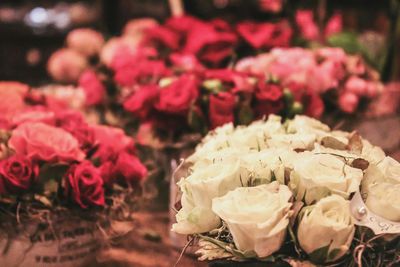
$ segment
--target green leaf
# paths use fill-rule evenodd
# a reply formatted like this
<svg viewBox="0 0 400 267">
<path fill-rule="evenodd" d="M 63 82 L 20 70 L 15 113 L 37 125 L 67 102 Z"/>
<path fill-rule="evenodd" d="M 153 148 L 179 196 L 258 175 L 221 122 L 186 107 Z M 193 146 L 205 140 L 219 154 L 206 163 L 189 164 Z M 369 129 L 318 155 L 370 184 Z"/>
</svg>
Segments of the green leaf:
<svg viewBox="0 0 400 267">
<path fill-rule="evenodd" d="M 327 40 L 328 44 L 332 46 L 339 47 L 343 48 L 347 53 L 351 53 L 352 54 L 361 52 L 361 47 L 358 41 L 357 36 L 355 33 L 347 32 L 341 32 L 330 36 Z"/>
<path fill-rule="evenodd" d="M 328 260 L 328 256 L 329 250 L 331 244 L 328 245 L 320 248 L 319 248 L 313 251 L 313 252 L 309 254 L 309 258 L 312 259 L 310 260 L 316 263 L 323 263 L 327 261 Z"/>
</svg>

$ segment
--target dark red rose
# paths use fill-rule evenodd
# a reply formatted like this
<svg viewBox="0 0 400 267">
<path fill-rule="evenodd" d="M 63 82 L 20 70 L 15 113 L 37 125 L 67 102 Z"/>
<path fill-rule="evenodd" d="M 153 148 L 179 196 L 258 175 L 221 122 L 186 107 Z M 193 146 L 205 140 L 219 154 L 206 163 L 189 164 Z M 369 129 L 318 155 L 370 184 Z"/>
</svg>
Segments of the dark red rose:
<svg viewBox="0 0 400 267">
<path fill-rule="evenodd" d="M 130 95 L 127 99 L 123 104 L 124 109 L 132 113 L 142 119 L 146 118 L 151 110 L 158 99 L 160 89 L 158 85 L 146 85 L 140 87 L 137 91 Z"/>
<path fill-rule="evenodd" d="M 79 81 L 79 85 L 83 90 L 85 94 L 86 98 L 86 105 L 89 106 L 97 105 L 101 104 L 104 100 L 106 93 L 106 89 L 97 76 L 95 72 L 91 70 L 87 70 L 80 76 Z"/>
<path fill-rule="evenodd" d="M 222 61 L 232 55 L 235 46 L 237 42 L 237 38 L 236 35 L 230 32 L 221 32 L 216 29 L 213 25 L 204 23 L 195 25 L 189 33 L 188 31 L 187 39 L 183 51 L 184 53 L 193 54 L 197 56 L 200 60 L 213 65 L 218 65 Z"/>
<path fill-rule="evenodd" d="M 105 186 L 110 186 L 114 183 L 117 176 L 115 168 L 115 163 L 112 161 L 105 161 L 99 168 L 100 174 L 103 180 Z"/>
<path fill-rule="evenodd" d="M 167 27 L 163 26 L 160 25 L 149 29 L 147 30 L 146 35 L 144 42 L 147 44 L 151 44 L 159 48 L 167 48 L 173 50 L 178 50 L 179 48 L 181 36 L 176 32 L 172 30 Z"/>
<path fill-rule="evenodd" d="M 235 97 L 233 94 L 226 92 L 221 92 L 215 95 L 211 95 L 209 101 L 209 116 L 211 128 L 215 128 L 229 122 L 234 122 L 234 115 L 235 101 L 236 103 Z"/>
<path fill-rule="evenodd" d="M 33 185 L 35 181 L 39 171 L 39 167 L 27 158 L 22 156 L 13 156 L 0 162 L 0 194 L 18 194 L 28 190 Z"/>
<path fill-rule="evenodd" d="M 257 115 L 260 118 L 264 116 L 267 116 L 271 114 L 278 114 L 282 111 L 284 107 L 284 103 L 282 100 L 274 101 L 264 100 L 266 101 L 257 101 L 255 108 Z"/>
<path fill-rule="evenodd" d="M 155 107 L 160 111 L 172 114 L 185 115 L 189 109 L 190 105 L 196 101 L 199 95 L 198 89 L 199 85 L 198 81 L 195 76 L 186 74 L 180 77 L 165 88 L 161 90 L 159 100 Z"/>
<path fill-rule="evenodd" d="M 254 89 L 254 84 L 250 82 L 249 77 L 247 74 L 233 70 L 229 69 L 209 69 L 204 72 L 204 79 L 220 80 L 223 84 L 225 88 L 235 93 L 238 92 L 252 92 Z"/>
<path fill-rule="evenodd" d="M 255 95 L 257 99 L 257 100 L 264 101 L 276 101 L 282 98 L 283 93 L 282 90 L 281 86 L 276 84 L 270 83 L 265 82 L 265 79 L 261 78 L 258 82 L 256 89 Z"/>
<path fill-rule="evenodd" d="M 173 30 L 182 34 L 186 34 L 187 32 L 191 31 L 194 26 L 200 24 L 204 24 L 204 22 L 194 17 L 190 16 L 173 16 L 166 21 L 165 25 L 169 28 Z"/>
<path fill-rule="evenodd" d="M 64 177 L 65 181 L 65 195 L 72 198 L 81 208 L 87 208 L 91 206 L 104 206 L 105 202 L 104 193 L 103 180 L 98 169 L 92 165 L 92 163 L 88 161 L 85 161 L 79 164 L 72 165 L 67 172 Z"/>
<path fill-rule="evenodd" d="M 118 156 L 117 160 L 115 164 L 115 173 L 117 173 L 117 176 L 120 177 L 126 181 L 127 183 L 132 185 L 136 184 L 144 179 L 147 175 L 147 169 L 136 156 L 130 154 L 125 152 L 121 152 Z"/>
<path fill-rule="evenodd" d="M 290 90 L 293 95 L 294 99 L 302 104 L 304 108 L 304 113 L 305 115 L 313 117 L 318 118 L 323 114 L 324 110 L 324 104 L 322 100 L 319 95 L 314 92 L 307 87 L 301 84 L 296 83 L 292 83 L 288 85 L 288 89 Z"/>
<path fill-rule="evenodd" d="M 248 22 L 238 23 L 237 30 L 240 36 L 251 46 L 256 49 L 269 49 L 276 46 L 284 47 L 289 46 L 292 35 L 292 31 L 287 23 L 283 22 L 279 23 L 268 23 Z"/>
</svg>

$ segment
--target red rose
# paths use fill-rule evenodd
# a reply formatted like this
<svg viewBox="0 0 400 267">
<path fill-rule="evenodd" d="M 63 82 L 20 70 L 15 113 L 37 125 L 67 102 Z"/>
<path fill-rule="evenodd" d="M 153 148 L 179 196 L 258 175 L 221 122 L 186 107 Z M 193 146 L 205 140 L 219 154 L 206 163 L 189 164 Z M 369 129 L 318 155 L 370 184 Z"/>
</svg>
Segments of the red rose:
<svg viewBox="0 0 400 267">
<path fill-rule="evenodd" d="M 174 53 L 169 56 L 169 59 L 174 68 L 178 70 L 179 71 L 187 72 L 188 71 L 201 71 L 205 68 L 204 67 L 198 60 L 195 56 L 191 54 L 186 54 Z"/>
<path fill-rule="evenodd" d="M 161 111 L 172 114 L 177 114 L 181 115 L 186 113 L 189 109 L 190 105 L 195 102 L 199 95 L 198 88 L 198 80 L 194 76 L 190 75 L 183 75 L 180 77 L 165 88 L 161 90 L 160 95 L 159 101 L 156 105 L 156 108 Z"/>
<path fill-rule="evenodd" d="M 232 55 L 235 46 L 237 42 L 237 38 L 236 35 L 230 32 L 219 32 L 216 28 L 209 24 L 204 23 L 200 24 L 194 25 L 192 30 L 188 34 L 187 38 L 186 43 L 183 50 L 184 53 L 193 54 L 197 56 L 200 60 L 213 65 L 217 65 L 223 60 L 227 58 Z"/>
<path fill-rule="evenodd" d="M 39 171 L 39 167 L 35 164 L 31 162 L 28 158 L 21 156 L 13 156 L 0 162 L 0 194 L 18 194 L 23 192 L 29 190 L 35 181 Z"/>
<path fill-rule="evenodd" d="M 139 88 L 139 90 L 135 92 L 131 95 L 128 98 L 123 104 L 124 109 L 132 113 L 142 119 L 146 118 L 153 107 L 154 103 L 157 101 L 160 89 L 158 85 L 146 85 Z"/>
<path fill-rule="evenodd" d="M 79 144 L 76 138 L 66 131 L 62 129 L 51 126 L 38 122 L 31 123 L 25 123 L 17 127 L 12 133 L 12 135 L 9 141 L 9 146 L 14 149 L 17 155 L 23 155 L 33 160 L 41 160 L 53 162 L 76 161 L 80 161 L 84 159 L 85 155 L 79 147 Z"/>
<path fill-rule="evenodd" d="M 204 72 L 204 79 L 212 79 L 220 80 L 226 88 L 235 93 L 238 92 L 253 92 L 254 86 L 252 82 L 250 82 L 249 76 L 244 73 L 229 69 L 209 69 Z"/>
<path fill-rule="evenodd" d="M 93 166 L 91 162 L 85 161 L 79 164 L 72 165 L 67 172 L 64 177 L 65 181 L 65 195 L 72 198 L 81 208 L 87 208 L 92 205 L 99 206 L 104 206 L 105 202 L 104 194 L 103 181 L 101 177 L 98 169 Z"/>
<path fill-rule="evenodd" d="M 276 101 L 282 98 L 282 94 L 283 96 L 282 89 L 279 85 L 265 82 L 265 80 L 264 79 L 260 79 L 257 85 L 255 94 L 257 99 L 261 101 Z"/>
<path fill-rule="evenodd" d="M 115 172 L 127 182 L 127 183 L 132 185 L 137 183 L 144 179 L 147 175 L 147 169 L 136 156 L 130 154 L 125 152 L 121 152 L 118 156 L 117 160 L 115 164 Z"/>
<path fill-rule="evenodd" d="M 293 83 L 289 84 L 288 89 L 290 90 L 294 97 L 294 99 L 302 104 L 304 108 L 304 114 L 312 117 L 319 118 L 322 114 L 324 110 L 324 104 L 320 96 L 308 88 L 301 84 L 296 83 Z"/>
<path fill-rule="evenodd" d="M 85 92 L 86 100 L 86 105 L 89 106 L 98 105 L 102 103 L 105 97 L 106 92 L 106 88 L 105 87 L 98 78 L 95 72 L 91 70 L 87 70 L 80 76 L 79 81 L 79 86 L 84 89 L 82 90 Z"/>
<path fill-rule="evenodd" d="M 115 70 L 115 74 L 114 78 L 117 83 L 122 86 L 131 86 L 137 83 L 142 83 L 142 84 L 151 82 L 155 82 L 163 76 L 168 74 L 168 70 L 166 67 L 164 62 L 160 60 L 150 60 L 145 59 L 137 61 L 133 61 L 125 66 L 119 68 Z"/>
<path fill-rule="evenodd" d="M 164 26 L 157 26 L 147 30 L 146 35 L 146 37 L 144 41 L 146 44 L 149 43 L 153 44 L 157 47 L 161 48 L 165 47 L 172 50 L 176 50 L 179 49 L 180 39 L 180 38 L 179 34 L 172 30 Z"/>
<path fill-rule="evenodd" d="M 115 171 L 115 164 L 114 162 L 110 160 L 103 163 L 99 168 L 100 174 L 103 180 L 105 186 L 111 186 L 114 182 L 117 177 L 116 177 L 117 175 Z"/>
<path fill-rule="evenodd" d="M 165 24 L 167 27 L 182 34 L 185 34 L 193 29 L 194 26 L 199 24 L 203 24 L 204 22 L 194 17 L 190 16 L 175 16 L 168 19 Z"/>
<path fill-rule="evenodd" d="M 270 23 L 246 22 L 242 22 L 237 26 L 237 30 L 241 37 L 251 46 L 256 49 L 269 49 L 276 46 L 288 46 L 292 35 L 292 31 L 289 26 L 285 22 L 279 23 Z"/>
<path fill-rule="evenodd" d="M 96 145 L 97 145 L 95 138 L 94 130 L 86 123 L 84 122 L 80 122 L 82 123 L 70 124 L 65 124 L 62 128 L 73 135 L 78 141 L 80 147 L 83 151 L 88 152 Z"/>
<path fill-rule="evenodd" d="M 215 95 L 211 95 L 209 101 L 209 116 L 211 128 L 215 128 L 222 125 L 226 123 L 233 122 L 234 120 L 235 96 L 230 93 L 226 92 L 221 92 Z"/>
</svg>

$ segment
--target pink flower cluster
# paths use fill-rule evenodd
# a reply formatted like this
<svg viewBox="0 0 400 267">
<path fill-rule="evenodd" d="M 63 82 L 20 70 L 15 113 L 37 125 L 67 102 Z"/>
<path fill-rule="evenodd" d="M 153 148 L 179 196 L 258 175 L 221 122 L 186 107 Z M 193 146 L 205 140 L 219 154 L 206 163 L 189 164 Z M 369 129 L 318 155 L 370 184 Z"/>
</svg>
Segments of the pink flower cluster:
<svg viewBox="0 0 400 267">
<path fill-rule="evenodd" d="M 135 154 L 134 141 L 120 129 L 111 127 L 87 123 L 80 112 L 55 104 L 52 98 L 30 88 L 23 84 L 12 82 L 1 82 L 0 87 L 0 105 L 1 109 L 0 142 L 0 195 L 43 194 L 43 184 L 48 179 L 54 179 L 59 185 L 53 197 L 61 195 L 66 199 L 78 204 L 82 208 L 87 208 L 93 206 L 103 206 L 105 202 L 106 187 L 111 189 L 114 183 L 134 186 L 139 184 L 147 175 L 147 170 Z M 59 177 L 45 177 L 48 169 L 64 169 Z"/>
<path fill-rule="evenodd" d="M 280 80 L 284 86 L 295 84 L 301 85 L 317 95 L 322 95 L 330 92 L 334 94 L 334 98 L 330 100 L 336 102 L 337 106 L 345 113 L 353 113 L 357 111 L 362 101 L 374 98 L 382 91 L 383 86 L 379 80 L 379 76 L 377 72 L 368 67 L 360 56 L 347 55 L 341 48 L 322 48 L 313 50 L 300 48 L 275 48 L 269 53 L 261 54 L 255 57 L 245 58 L 239 61 L 236 66 L 237 70 L 274 77 Z"/>
</svg>

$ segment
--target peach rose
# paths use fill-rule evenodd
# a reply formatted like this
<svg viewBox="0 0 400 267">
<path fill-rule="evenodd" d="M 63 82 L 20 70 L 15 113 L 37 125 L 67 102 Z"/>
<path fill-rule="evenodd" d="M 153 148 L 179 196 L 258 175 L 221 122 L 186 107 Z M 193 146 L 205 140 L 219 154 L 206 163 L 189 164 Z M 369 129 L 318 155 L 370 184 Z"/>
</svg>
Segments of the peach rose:
<svg viewBox="0 0 400 267">
<path fill-rule="evenodd" d="M 149 29 L 158 25 L 157 21 L 151 18 L 141 18 L 139 19 L 133 19 L 129 21 L 128 21 L 123 30 L 123 35 L 131 36 L 136 38 L 140 38 L 141 39 L 145 31 Z"/>
<path fill-rule="evenodd" d="M 85 154 L 79 149 L 79 144 L 76 138 L 69 133 L 62 129 L 47 125 L 40 122 L 29 122 L 19 125 L 13 132 L 8 144 L 10 148 L 14 149 L 17 155 L 24 155 L 34 160 L 41 160 L 54 162 L 77 161 L 81 161 L 85 158 Z"/>
<path fill-rule="evenodd" d="M 67 35 L 66 42 L 68 47 L 74 50 L 87 57 L 93 56 L 99 53 L 101 49 L 104 44 L 104 38 L 101 33 L 89 28 L 80 28 L 72 31 Z"/>
<path fill-rule="evenodd" d="M 47 66 L 47 70 L 51 77 L 57 81 L 64 82 L 76 82 L 81 74 L 87 67 L 88 63 L 85 57 L 74 50 L 65 48 L 59 50 L 52 54 L 48 61 Z"/>
</svg>

